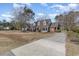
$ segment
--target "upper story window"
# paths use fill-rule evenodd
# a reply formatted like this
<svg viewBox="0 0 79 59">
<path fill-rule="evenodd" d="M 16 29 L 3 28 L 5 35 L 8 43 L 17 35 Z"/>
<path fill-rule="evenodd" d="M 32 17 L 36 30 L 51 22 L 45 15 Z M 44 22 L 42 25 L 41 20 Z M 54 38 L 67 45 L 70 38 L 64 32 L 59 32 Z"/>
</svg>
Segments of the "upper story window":
<svg viewBox="0 0 79 59">
<path fill-rule="evenodd" d="M 37 25 L 38 25 L 39 27 L 40 23 L 39 21 Z"/>
<path fill-rule="evenodd" d="M 46 25 L 46 21 L 43 21 L 43 25 Z"/>
</svg>

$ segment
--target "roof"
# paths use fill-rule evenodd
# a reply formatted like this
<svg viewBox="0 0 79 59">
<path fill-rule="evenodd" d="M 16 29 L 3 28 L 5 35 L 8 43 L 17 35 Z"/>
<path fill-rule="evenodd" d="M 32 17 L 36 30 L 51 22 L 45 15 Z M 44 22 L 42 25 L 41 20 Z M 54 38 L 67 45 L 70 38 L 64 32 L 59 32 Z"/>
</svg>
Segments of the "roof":
<svg viewBox="0 0 79 59">
<path fill-rule="evenodd" d="M 56 27 L 56 21 L 55 23 L 51 23 L 51 26 L 49 27 Z"/>
</svg>

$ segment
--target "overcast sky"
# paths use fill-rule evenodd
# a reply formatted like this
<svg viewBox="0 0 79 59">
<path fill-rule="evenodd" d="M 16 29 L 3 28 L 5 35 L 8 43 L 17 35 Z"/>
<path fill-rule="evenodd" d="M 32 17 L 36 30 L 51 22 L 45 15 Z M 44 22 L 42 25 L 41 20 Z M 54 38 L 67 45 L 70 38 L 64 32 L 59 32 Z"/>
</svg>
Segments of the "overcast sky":
<svg viewBox="0 0 79 59">
<path fill-rule="evenodd" d="M 5 19 L 8 21 L 10 21 L 10 19 L 8 18 L 12 17 L 11 14 L 13 9 L 19 7 L 26 5 L 27 5 L 27 7 L 31 8 L 35 13 L 35 18 L 42 17 L 40 16 L 45 16 L 51 18 L 51 19 L 54 23 L 55 20 L 54 19 L 56 15 L 69 12 L 71 10 L 77 10 L 78 12 L 79 8 L 79 4 L 75 4 L 63 3 L 58 3 L 60 4 L 56 3 L 48 3 L 50 4 L 46 3 L 30 3 L 24 4 L 26 3 L 22 4 L 23 3 L 19 4 L 15 4 L 17 3 L 11 4 L 13 3 L 9 3 L 5 4 L 7 3 L 3 4 L 4 3 L 1 4 L 0 2 L 0 20 Z"/>
</svg>

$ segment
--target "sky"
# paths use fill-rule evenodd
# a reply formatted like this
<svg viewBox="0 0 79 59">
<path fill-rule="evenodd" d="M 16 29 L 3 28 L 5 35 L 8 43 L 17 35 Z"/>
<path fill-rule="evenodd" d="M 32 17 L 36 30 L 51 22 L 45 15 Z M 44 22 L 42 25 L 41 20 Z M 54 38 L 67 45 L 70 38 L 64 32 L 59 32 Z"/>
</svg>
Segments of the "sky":
<svg viewBox="0 0 79 59">
<path fill-rule="evenodd" d="M 79 4 L 75 3 L 77 4 L 73 3 L 75 4 L 69 3 L 18 3 L 20 4 L 16 3 L 0 3 L 0 20 L 6 19 L 4 20 L 10 21 L 11 19 L 9 18 L 13 17 L 12 14 L 13 9 L 24 6 L 25 4 L 28 8 L 32 9 L 35 14 L 35 19 L 42 17 L 44 17 L 44 16 L 51 19 L 53 23 L 54 21 L 55 23 L 55 16 L 60 14 L 67 13 L 72 10 L 74 10 L 78 11 L 79 9 Z"/>
</svg>

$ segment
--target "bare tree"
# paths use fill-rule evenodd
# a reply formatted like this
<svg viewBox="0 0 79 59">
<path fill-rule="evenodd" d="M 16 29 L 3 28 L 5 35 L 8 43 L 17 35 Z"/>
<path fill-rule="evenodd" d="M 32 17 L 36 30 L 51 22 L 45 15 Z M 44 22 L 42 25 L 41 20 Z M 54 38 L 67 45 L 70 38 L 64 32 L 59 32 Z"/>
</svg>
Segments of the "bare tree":
<svg viewBox="0 0 79 59">
<path fill-rule="evenodd" d="M 26 27 L 27 27 L 31 20 L 34 20 L 34 17 L 35 13 L 30 9 L 25 6 L 20 8 L 19 7 L 19 12 L 18 10 L 14 10 L 13 15 L 14 13 L 14 18 L 16 23 L 19 23 L 19 25 L 21 29 L 24 28 L 24 32 Z"/>
<path fill-rule="evenodd" d="M 64 27 L 64 29 L 68 30 L 72 30 L 72 29 L 75 25 L 74 21 L 75 22 L 74 16 L 75 18 L 75 12 L 73 11 L 71 11 L 67 14 L 65 14 L 59 15 L 55 17 L 56 21 L 57 22 L 59 22 L 57 23 L 61 26 L 59 27 Z"/>
</svg>

